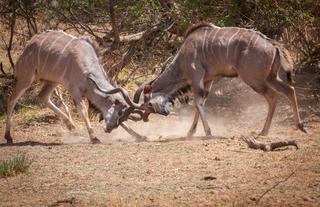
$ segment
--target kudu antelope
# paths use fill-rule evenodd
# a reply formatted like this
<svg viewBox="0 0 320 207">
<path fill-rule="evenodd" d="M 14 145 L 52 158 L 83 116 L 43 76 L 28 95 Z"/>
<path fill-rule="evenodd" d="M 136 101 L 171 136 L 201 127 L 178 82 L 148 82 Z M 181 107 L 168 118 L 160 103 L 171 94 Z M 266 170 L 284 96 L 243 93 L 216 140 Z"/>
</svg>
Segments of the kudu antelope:
<svg viewBox="0 0 320 207">
<path fill-rule="evenodd" d="M 39 80 L 43 82 L 43 87 L 39 95 L 40 100 L 48 107 L 53 110 L 58 117 L 63 120 L 69 129 L 74 129 L 74 124 L 71 119 L 51 102 L 50 98 L 51 94 L 58 84 L 63 85 L 69 92 L 76 106 L 78 111 L 85 122 L 91 142 L 96 143 L 100 142 L 96 136 L 90 124 L 88 114 L 85 103 L 82 97 L 84 96 L 89 100 L 90 106 L 94 106 L 95 110 L 101 113 L 102 119 L 105 119 L 104 131 L 109 132 L 120 125 L 133 136 L 143 138 L 122 122 L 128 119 L 137 119 L 137 117 L 132 116 L 131 113 L 138 113 L 141 106 L 131 102 L 126 91 L 121 88 L 115 88 L 108 80 L 107 76 L 99 62 L 98 51 L 98 47 L 90 39 L 84 38 L 78 38 L 61 31 L 47 31 L 36 35 L 30 40 L 16 63 L 15 76 L 17 81 L 15 89 L 8 102 L 5 137 L 8 143 L 12 143 L 12 138 L 10 134 L 11 120 L 14 107 L 18 100 L 34 81 Z"/>
<path fill-rule="evenodd" d="M 285 95 L 290 101 L 293 111 L 295 124 L 302 131 L 307 132 L 300 120 L 295 92 L 294 88 L 281 80 L 278 75 L 280 68 L 287 72 L 287 79 L 293 83 L 292 74 L 293 63 L 289 52 L 279 43 L 268 38 L 259 32 L 242 28 L 232 27 L 223 27 L 221 28 L 209 23 L 200 23 L 191 27 L 187 33 L 186 37 L 178 53 L 168 67 L 158 78 L 141 85 L 134 95 L 134 102 L 138 103 L 141 92 L 144 91 L 145 104 L 148 108 L 145 113 L 152 113 L 169 114 L 168 103 L 191 89 L 194 95 L 194 100 L 196 109 L 193 122 L 187 136 L 191 136 L 195 133 L 198 121 L 200 115 L 206 136 L 211 136 L 211 131 L 206 118 L 205 112 L 203 107 L 214 80 L 221 77 L 239 77 L 254 90 L 265 98 L 268 103 L 269 109 L 266 121 L 260 135 L 267 135 L 268 133 L 278 98 L 278 93 Z M 147 120 L 146 115 L 143 120 Z"/>
</svg>

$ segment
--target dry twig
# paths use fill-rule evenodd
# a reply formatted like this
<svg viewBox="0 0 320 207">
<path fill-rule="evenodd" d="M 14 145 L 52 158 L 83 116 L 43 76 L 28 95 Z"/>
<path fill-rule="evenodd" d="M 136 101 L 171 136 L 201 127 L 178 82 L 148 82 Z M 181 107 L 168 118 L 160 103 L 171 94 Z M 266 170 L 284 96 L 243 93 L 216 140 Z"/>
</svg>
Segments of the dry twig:
<svg viewBox="0 0 320 207">
<path fill-rule="evenodd" d="M 259 202 L 263 197 L 264 196 L 273 189 L 274 189 L 280 184 L 285 182 L 296 173 L 294 172 L 293 171 L 290 175 L 283 180 L 277 183 L 270 188 L 265 191 L 256 201 L 256 204 L 260 203 Z"/>
<path fill-rule="evenodd" d="M 256 140 L 255 137 L 241 137 L 242 140 L 247 143 L 248 147 L 254 149 L 260 149 L 264 151 L 272 151 L 278 148 L 286 146 L 295 146 L 297 150 L 298 149 L 299 149 L 298 145 L 295 140 L 288 140 L 272 142 L 261 142 Z"/>
</svg>

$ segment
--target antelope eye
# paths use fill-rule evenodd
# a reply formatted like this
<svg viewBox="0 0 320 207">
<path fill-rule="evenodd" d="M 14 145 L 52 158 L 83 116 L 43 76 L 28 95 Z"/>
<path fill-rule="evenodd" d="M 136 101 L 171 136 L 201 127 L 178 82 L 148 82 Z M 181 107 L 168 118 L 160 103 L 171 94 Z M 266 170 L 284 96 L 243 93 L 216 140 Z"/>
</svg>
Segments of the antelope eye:
<svg viewBox="0 0 320 207">
<path fill-rule="evenodd" d="M 150 101 L 148 104 L 148 107 L 152 107 L 152 103 Z"/>
<path fill-rule="evenodd" d="M 123 112 L 121 109 L 118 113 L 119 117 L 120 116 L 124 113 Z"/>
</svg>

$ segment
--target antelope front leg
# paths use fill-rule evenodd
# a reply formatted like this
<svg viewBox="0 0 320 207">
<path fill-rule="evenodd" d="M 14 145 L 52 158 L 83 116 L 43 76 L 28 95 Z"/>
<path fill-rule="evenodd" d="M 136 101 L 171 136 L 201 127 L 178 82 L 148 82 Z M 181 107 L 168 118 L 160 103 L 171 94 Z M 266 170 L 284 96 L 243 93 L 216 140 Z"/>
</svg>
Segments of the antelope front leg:
<svg viewBox="0 0 320 207">
<path fill-rule="evenodd" d="M 205 132 L 206 136 L 212 136 L 210 127 L 209 126 L 207 119 L 205 115 L 204 109 L 203 106 L 203 98 L 201 97 L 197 97 L 199 98 L 196 98 L 195 102 L 196 110 L 198 110 L 201 118 L 202 122 Z"/>
<path fill-rule="evenodd" d="M 187 135 L 188 137 L 192 137 L 196 131 L 197 126 L 199 118 L 199 112 L 196 107 L 194 118 L 191 126 L 189 130 Z"/>
<path fill-rule="evenodd" d="M 77 109 L 81 116 L 85 122 L 89 135 L 90 139 L 93 144 L 98 144 L 102 142 L 96 137 L 96 136 L 90 123 L 88 113 L 85 104 L 83 100 L 82 100 L 78 103 L 76 103 Z"/>
<path fill-rule="evenodd" d="M 203 78 L 205 74 L 204 70 L 199 70 L 193 80 L 193 89 L 195 100 L 195 105 L 196 109 L 198 112 L 202 121 L 203 126 L 206 134 L 206 136 L 212 136 L 210 127 L 209 126 L 205 113 L 203 106 L 204 106 L 205 98 L 207 95 L 205 92 L 204 87 L 204 83 Z"/>
<path fill-rule="evenodd" d="M 119 124 L 132 136 L 135 137 L 138 142 L 142 141 L 146 141 L 147 139 L 147 137 L 141 135 L 136 132 L 132 129 L 126 124 L 124 123 Z"/>
<path fill-rule="evenodd" d="M 199 115 L 200 115 L 198 110 L 196 108 L 194 119 L 192 124 L 189 130 L 187 135 L 188 137 L 192 137 L 196 131 L 197 125 L 199 119 Z M 205 90 L 203 100 L 203 105 L 204 105 L 207 99 L 209 93 L 211 89 L 213 81 L 208 81 L 210 82 L 206 82 L 204 86 Z"/>
</svg>

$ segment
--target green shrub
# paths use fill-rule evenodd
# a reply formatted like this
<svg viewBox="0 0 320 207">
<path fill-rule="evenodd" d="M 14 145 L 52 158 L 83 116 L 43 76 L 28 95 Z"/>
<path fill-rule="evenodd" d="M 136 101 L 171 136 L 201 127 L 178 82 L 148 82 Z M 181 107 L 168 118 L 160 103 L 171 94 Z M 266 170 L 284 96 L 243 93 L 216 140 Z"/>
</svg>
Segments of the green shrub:
<svg viewBox="0 0 320 207">
<path fill-rule="evenodd" d="M 14 157 L 14 158 L 0 162 L 0 177 L 7 177 L 15 175 L 19 173 L 23 173 L 27 172 L 27 171 L 33 162 L 33 159 L 27 156 L 26 153 L 19 153 L 19 154 Z"/>
</svg>

